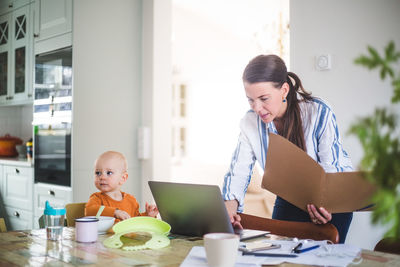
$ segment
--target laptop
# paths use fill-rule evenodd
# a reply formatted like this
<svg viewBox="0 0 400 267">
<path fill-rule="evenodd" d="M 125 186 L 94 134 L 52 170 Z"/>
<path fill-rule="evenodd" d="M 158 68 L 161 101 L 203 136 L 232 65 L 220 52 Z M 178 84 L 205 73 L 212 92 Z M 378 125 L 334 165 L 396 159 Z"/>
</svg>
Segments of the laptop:
<svg viewBox="0 0 400 267">
<path fill-rule="evenodd" d="M 241 241 L 267 234 L 267 231 L 247 230 L 233 229 L 223 200 L 221 194 L 219 187 L 215 185 L 191 184 L 178 183 L 155 181 L 149 181 L 149 186 L 159 211 L 162 220 L 170 224 L 171 228 L 171 233 L 176 234 L 190 236 L 196 236 L 200 237 L 207 233 L 216 232 L 235 233 L 241 235 Z"/>
</svg>

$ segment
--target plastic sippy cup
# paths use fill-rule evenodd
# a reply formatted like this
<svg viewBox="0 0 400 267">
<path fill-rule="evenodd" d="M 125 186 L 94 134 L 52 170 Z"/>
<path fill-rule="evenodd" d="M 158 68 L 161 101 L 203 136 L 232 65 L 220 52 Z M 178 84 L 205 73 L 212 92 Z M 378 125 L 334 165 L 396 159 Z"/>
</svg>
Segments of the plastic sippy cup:
<svg viewBox="0 0 400 267">
<path fill-rule="evenodd" d="M 65 208 L 55 208 L 51 207 L 48 201 L 47 202 L 46 200 L 44 213 L 45 217 L 45 225 L 47 233 L 47 239 L 52 240 L 60 240 L 62 237 L 63 228 L 64 224 L 64 220 L 66 212 Z"/>
</svg>

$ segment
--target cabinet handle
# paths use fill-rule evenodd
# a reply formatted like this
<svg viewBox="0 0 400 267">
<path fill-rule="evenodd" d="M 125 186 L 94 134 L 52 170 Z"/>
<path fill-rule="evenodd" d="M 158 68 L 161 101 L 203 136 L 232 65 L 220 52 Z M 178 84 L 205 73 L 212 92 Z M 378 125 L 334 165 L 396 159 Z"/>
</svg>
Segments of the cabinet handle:
<svg viewBox="0 0 400 267">
<path fill-rule="evenodd" d="M 38 38 L 39 36 L 39 34 L 38 33 L 34 33 L 33 36 L 34 38 Z"/>
<path fill-rule="evenodd" d="M 55 196 L 55 192 L 53 190 L 49 190 L 48 193 L 49 195 L 54 196 Z"/>
<path fill-rule="evenodd" d="M 20 215 L 16 210 L 13 215 L 16 217 L 20 217 Z"/>
<path fill-rule="evenodd" d="M 16 168 L 15 170 L 18 175 L 20 173 L 19 169 Z"/>
</svg>

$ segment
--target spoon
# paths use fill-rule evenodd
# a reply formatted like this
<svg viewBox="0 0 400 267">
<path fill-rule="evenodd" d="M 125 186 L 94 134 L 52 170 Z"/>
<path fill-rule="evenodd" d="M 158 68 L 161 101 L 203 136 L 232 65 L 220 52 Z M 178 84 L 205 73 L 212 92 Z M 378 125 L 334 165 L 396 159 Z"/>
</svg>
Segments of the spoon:
<svg viewBox="0 0 400 267">
<path fill-rule="evenodd" d="M 105 206 L 102 205 L 102 207 L 101 205 L 95 217 L 98 219 L 99 219 L 99 218 L 105 207 Z"/>
</svg>

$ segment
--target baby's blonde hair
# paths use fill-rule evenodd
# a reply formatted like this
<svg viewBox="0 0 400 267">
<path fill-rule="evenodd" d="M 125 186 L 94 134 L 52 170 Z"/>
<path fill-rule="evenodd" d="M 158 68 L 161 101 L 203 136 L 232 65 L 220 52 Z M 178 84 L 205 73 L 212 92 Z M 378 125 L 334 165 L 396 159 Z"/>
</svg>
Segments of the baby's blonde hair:
<svg viewBox="0 0 400 267">
<path fill-rule="evenodd" d="M 127 166 L 127 161 L 125 157 L 122 153 L 115 151 L 107 151 L 103 153 L 96 159 L 96 163 L 97 161 L 97 160 L 103 157 L 113 157 L 118 159 L 122 161 L 123 166 L 123 170 L 121 171 L 127 171 L 128 165 Z"/>
</svg>

